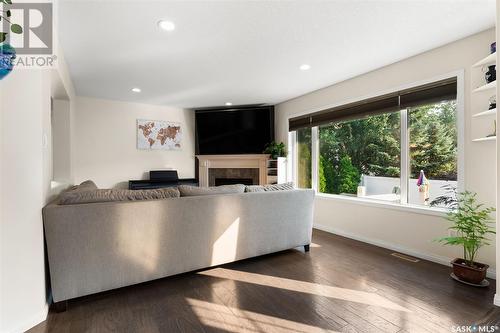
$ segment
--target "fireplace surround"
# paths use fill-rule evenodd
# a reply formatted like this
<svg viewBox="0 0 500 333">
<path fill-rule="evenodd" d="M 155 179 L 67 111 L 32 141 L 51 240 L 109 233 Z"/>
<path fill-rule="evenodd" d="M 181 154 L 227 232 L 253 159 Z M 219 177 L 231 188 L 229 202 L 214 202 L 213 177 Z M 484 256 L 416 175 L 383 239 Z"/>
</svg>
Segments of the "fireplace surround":
<svg viewBox="0 0 500 333">
<path fill-rule="evenodd" d="M 219 183 L 224 183 L 223 179 L 227 179 L 226 184 L 230 179 L 233 184 L 237 179 L 241 179 L 241 183 L 248 183 L 250 178 L 253 185 L 264 185 L 267 181 L 267 173 L 266 162 L 269 158 L 269 154 L 243 154 L 241 155 L 197 155 L 199 162 L 199 186 L 203 187 L 216 185 L 216 179 L 219 178 Z"/>
</svg>

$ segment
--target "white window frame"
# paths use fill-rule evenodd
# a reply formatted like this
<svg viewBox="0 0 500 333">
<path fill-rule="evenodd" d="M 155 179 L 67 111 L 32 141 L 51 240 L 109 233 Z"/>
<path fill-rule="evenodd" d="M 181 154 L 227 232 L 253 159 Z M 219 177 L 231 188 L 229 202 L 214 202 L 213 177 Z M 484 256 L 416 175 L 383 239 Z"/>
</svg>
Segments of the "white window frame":
<svg viewBox="0 0 500 333">
<path fill-rule="evenodd" d="M 439 208 L 427 206 L 410 204 L 407 204 L 410 166 L 409 153 L 408 112 L 407 108 L 400 111 L 401 131 L 401 171 L 400 175 L 401 183 L 401 203 L 395 203 L 372 200 L 372 199 L 345 196 L 336 194 L 319 193 L 319 130 L 318 126 L 312 127 L 311 132 L 312 143 L 311 152 L 312 187 L 316 192 L 318 197 L 328 199 L 342 201 L 364 205 L 408 211 L 430 215 L 444 216 L 448 210 L 444 208 Z M 462 192 L 465 188 L 465 169 L 464 148 L 465 144 L 464 137 L 464 116 L 465 112 L 464 97 L 464 69 L 452 72 L 387 90 L 325 106 L 292 114 L 287 117 L 287 124 L 289 119 L 316 112 L 395 92 L 431 83 L 450 78 L 457 78 L 457 94 L 456 101 L 457 123 L 457 190 Z M 292 157 L 292 162 L 289 168 L 289 181 L 293 181 L 297 184 L 297 156 L 296 131 L 289 132 L 288 141 L 289 152 Z"/>
</svg>

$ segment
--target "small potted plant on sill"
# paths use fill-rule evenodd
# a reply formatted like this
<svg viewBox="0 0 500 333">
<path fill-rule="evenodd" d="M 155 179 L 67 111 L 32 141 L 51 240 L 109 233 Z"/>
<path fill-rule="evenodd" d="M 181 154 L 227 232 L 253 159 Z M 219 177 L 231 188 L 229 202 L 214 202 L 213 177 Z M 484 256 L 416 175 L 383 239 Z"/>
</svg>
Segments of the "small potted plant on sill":
<svg viewBox="0 0 500 333">
<path fill-rule="evenodd" d="M 456 235 L 442 238 L 438 240 L 446 245 L 457 245 L 463 247 L 463 258 L 456 258 L 451 263 L 453 267 L 452 277 L 457 280 L 470 284 L 480 286 L 484 286 L 488 284 L 484 282 L 486 276 L 486 272 L 489 266 L 475 261 L 479 249 L 485 245 L 489 245 L 489 241 L 486 234 L 496 234 L 490 225 L 494 222 L 490 215 L 496 209 L 489 207 L 485 208 L 483 204 L 477 204 L 476 193 L 466 191 L 457 194 L 456 208 L 447 214 L 447 219 L 454 224 L 448 229 L 455 231 Z"/>
<path fill-rule="evenodd" d="M 279 157 L 286 157 L 287 154 L 285 145 L 283 142 L 277 143 L 273 141 L 266 146 L 263 153 L 266 154 L 270 154 L 271 159 L 276 159 Z"/>
</svg>

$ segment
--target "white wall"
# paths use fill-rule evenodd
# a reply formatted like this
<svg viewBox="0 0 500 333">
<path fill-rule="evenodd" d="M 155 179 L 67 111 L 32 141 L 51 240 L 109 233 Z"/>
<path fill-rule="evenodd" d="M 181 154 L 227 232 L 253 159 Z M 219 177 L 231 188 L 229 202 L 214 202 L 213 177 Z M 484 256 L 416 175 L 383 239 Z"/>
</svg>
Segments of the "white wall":
<svg viewBox="0 0 500 333">
<path fill-rule="evenodd" d="M 48 173 L 46 166 L 46 150 L 42 145 L 44 114 L 50 106 L 50 97 L 45 90 L 43 72 L 35 70 L 17 70 L 0 82 L 1 99 L 0 103 L 1 149 L 0 153 L 1 169 L 0 175 L 1 207 L 0 211 L 1 223 L 1 307 L 0 332 L 15 332 L 24 330 L 44 319 L 47 312 L 43 236 L 41 209 L 44 205 L 46 181 L 44 175 Z"/>
<path fill-rule="evenodd" d="M 194 177 L 195 162 L 194 139 L 194 111 L 177 108 L 106 100 L 80 97 L 76 98 L 75 131 L 75 149 L 74 170 L 76 183 L 89 179 L 93 179 L 100 188 L 121 187 L 126 187 L 129 179 L 147 179 L 149 170 L 155 169 L 172 168 L 177 170 L 181 178 Z M 155 151 L 137 150 L 136 145 L 136 119 L 164 120 L 181 123 L 183 134 L 182 149 L 178 151 Z"/>
<path fill-rule="evenodd" d="M 279 104 L 276 108 L 276 123 L 277 139 L 286 142 L 288 130 L 288 117 L 300 113 L 324 108 L 329 106 L 396 88 L 404 85 L 426 80 L 460 70 L 465 70 L 465 188 L 478 193 L 479 200 L 490 206 L 496 206 L 496 190 L 495 185 L 496 167 L 495 146 L 494 142 L 473 143 L 472 138 L 488 134 L 492 127 L 492 119 L 471 120 L 471 114 L 487 109 L 487 99 L 471 99 L 471 89 L 480 85 L 482 71 L 471 71 L 471 65 L 489 53 L 489 44 L 495 40 L 495 31 L 492 29 L 360 76 Z M 460 249 L 441 245 L 432 240 L 447 235 L 448 222 L 442 217 L 405 211 L 368 206 L 336 199 L 318 197 L 316 201 L 315 224 L 331 231 L 387 246 L 400 249 L 442 262 L 461 255 Z M 482 248 L 478 259 L 490 265 L 495 270 L 495 245 Z M 307 75 L 314 75 L 313 71 Z"/>
<path fill-rule="evenodd" d="M 0 81 L 0 247 L 1 270 L 0 293 L 0 332 L 22 332 L 46 319 L 50 294 L 47 288 L 42 217 L 42 207 L 62 189 L 53 186 L 52 149 L 51 141 L 52 137 L 50 102 L 51 96 L 60 98 L 62 94 L 71 101 L 74 95 L 73 86 L 66 67 L 63 55 L 55 38 L 54 49 L 58 59 L 58 67 L 52 70 L 16 69 L 8 76 Z"/>
<path fill-rule="evenodd" d="M 62 183 L 68 183 L 72 182 L 72 176 L 71 172 L 72 168 L 71 157 L 71 120 L 70 101 L 62 99 L 53 99 L 52 104 L 52 115 L 51 119 L 52 131 L 52 140 L 53 172 L 52 180 Z"/>
</svg>

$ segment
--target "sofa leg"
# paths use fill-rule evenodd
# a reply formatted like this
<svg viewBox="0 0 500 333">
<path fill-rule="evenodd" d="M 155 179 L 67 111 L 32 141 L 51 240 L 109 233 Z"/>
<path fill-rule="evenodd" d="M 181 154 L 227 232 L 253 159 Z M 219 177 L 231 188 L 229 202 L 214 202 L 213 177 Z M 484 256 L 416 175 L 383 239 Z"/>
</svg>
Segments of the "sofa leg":
<svg viewBox="0 0 500 333">
<path fill-rule="evenodd" d="M 68 302 L 67 300 L 63 300 L 65 301 L 55 302 L 52 305 L 52 309 L 57 313 L 64 312 L 67 310 L 68 306 Z"/>
<path fill-rule="evenodd" d="M 304 245 L 304 250 L 305 252 L 309 252 L 310 250 L 310 244 L 306 244 L 308 245 Z"/>
</svg>

